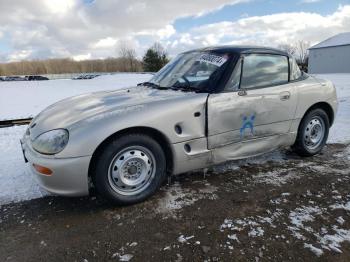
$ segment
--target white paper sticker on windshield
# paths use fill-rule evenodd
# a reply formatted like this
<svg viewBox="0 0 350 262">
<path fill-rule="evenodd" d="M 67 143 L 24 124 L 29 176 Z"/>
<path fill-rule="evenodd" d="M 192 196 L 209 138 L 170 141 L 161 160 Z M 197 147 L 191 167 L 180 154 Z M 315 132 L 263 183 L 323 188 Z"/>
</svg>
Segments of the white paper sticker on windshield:
<svg viewBox="0 0 350 262">
<path fill-rule="evenodd" d="M 202 54 L 197 61 L 209 63 L 215 65 L 219 67 L 224 64 L 227 60 L 227 58 L 211 54 Z"/>
</svg>

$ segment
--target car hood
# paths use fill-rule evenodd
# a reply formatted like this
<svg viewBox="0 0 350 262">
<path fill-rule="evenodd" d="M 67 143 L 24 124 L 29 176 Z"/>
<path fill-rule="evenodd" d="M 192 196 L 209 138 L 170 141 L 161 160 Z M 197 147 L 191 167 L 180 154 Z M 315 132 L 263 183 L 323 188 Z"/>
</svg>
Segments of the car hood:
<svg viewBox="0 0 350 262">
<path fill-rule="evenodd" d="M 127 89 L 90 93 L 68 98 L 60 101 L 48 107 L 35 117 L 30 125 L 31 137 L 34 138 L 42 133 L 53 129 L 62 128 L 68 128 L 72 125 L 77 123 L 83 120 L 117 110 L 121 110 L 138 105 L 142 105 L 159 101 L 178 99 L 187 96 L 195 96 L 196 93 L 171 90 L 163 90 L 153 89 L 140 86 Z"/>
</svg>

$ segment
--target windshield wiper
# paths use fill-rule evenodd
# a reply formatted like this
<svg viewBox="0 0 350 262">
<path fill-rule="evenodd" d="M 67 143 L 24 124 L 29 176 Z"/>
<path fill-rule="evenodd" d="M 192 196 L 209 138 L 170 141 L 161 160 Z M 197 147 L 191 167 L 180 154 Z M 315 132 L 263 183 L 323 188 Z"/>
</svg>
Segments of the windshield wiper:
<svg viewBox="0 0 350 262">
<path fill-rule="evenodd" d="M 165 90 L 169 88 L 163 87 L 162 87 L 159 85 L 153 82 L 143 82 L 138 84 L 137 85 L 137 86 L 141 86 L 141 85 L 143 86 L 150 87 L 162 90 Z"/>
<path fill-rule="evenodd" d="M 180 90 L 185 92 L 189 92 L 193 91 L 197 92 L 200 91 L 196 88 L 191 86 L 183 85 L 175 85 L 170 88 L 173 90 Z"/>
<path fill-rule="evenodd" d="M 175 83 L 172 87 L 173 90 L 179 90 L 189 92 L 189 91 L 193 91 L 198 92 L 198 89 L 192 86 L 190 82 L 186 76 L 181 76 L 180 78 L 184 80 L 183 84 L 182 82 L 181 84 L 178 80 L 177 83 Z"/>
</svg>

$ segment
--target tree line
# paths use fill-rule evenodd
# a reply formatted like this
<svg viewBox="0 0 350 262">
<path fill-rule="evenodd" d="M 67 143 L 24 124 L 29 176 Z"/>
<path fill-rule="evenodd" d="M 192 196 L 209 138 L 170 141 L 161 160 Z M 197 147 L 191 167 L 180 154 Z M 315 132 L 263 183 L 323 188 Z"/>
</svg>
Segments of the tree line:
<svg viewBox="0 0 350 262">
<path fill-rule="evenodd" d="M 150 72 L 156 72 L 169 61 L 167 53 L 159 43 L 154 43 L 145 53 L 145 54 L 141 60 L 137 58 L 135 49 L 131 48 L 124 44 L 119 47 L 118 53 L 118 57 L 113 57 L 102 59 L 92 59 L 80 61 L 76 61 L 70 58 L 50 59 L 13 62 L 5 63 L 0 63 L 0 76 L 21 75 L 37 75 L 52 74 L 75 73 L 115 72 L 139 72 L 143 71 Z"/>
<path fill-rule="evenodd" d="M 142 59 L 138 59 L 136 55 L 136 50 L 123 43 L 119 46 L 118 53 L 118 57 L 114 57 L 102 59 L 93 59 L 80 61 L 76 61 L 70 58 L 24 61 L 5 63 L 0 63 L 0 76 L 21 75 L 35 75 L 52 74 L 75 73 L 115 72 L 139 72 L 143 71 L 148 72 L 156 72 L 166 64 L 169 60 L 167 53 L 163 47 L 158 43 L 154 43 L 151 47 L 147 49 Z M 291 44 L 282 44 L 277 47 L 283 50 L 295 57 L 300 68 L 307 72 L 308 66 L 308 49 L 310 45 L 308 42 L 302 41 Z"/>
</svg>

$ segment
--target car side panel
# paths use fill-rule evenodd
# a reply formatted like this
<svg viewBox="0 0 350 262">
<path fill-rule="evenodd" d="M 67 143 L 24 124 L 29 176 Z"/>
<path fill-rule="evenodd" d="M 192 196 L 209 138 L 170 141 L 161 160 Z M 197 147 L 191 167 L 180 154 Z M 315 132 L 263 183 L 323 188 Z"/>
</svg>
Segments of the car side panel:
<svg viewBox="0 0 350 262">
<path fill-rule="evenodd" d="M 295 139 L 294 134 L 290 133 L 283 134 L 264 137 L 260 137 L 255 139 L 244 141 L 240 143 L 236 143 L 221 147 L 213 149 L 212 156 L 212 163 L 218 164 L 230 160 L 236 160 L 260 155 L 294 143 Z"/>
<path fill-rule="evenodd" d="M 173 144 L 171 145 L 174 157 L 174 165 L 173 174 L 178 174 L 183 173 L 197 169 L 203 168 L 209 166 L 213 164 L 212 155 L 212 151 L 207 149 L 207 140 L 206 136 L 201 138 L 195 139 L 189 141 Z M 184 150 L 185 145 L 189 145 L 191 149 L 190 153 Z"/>
<path fill-rule="evenodd" d="M 338 105 L 336 93 L 336 90 L 333 84 L 329 81 L 324 80 L 315 78 L 311 76 L 304 80 L 295 82 L 297 90 L 299 97 L 294 119 L 291 126 L 291 132 L 297 133 L 300 122 L 303 117 L 309 108 L 317 103 L 321 102 L 325 102 L 331 106 L 335 117 L 335 113 L 336 115 Z"/>
<path fill-rule="evenodd" d="M 288 84 L 256 89 L 247 90 L 245 95 L 239 95 L 239 92 L 233 92 L 211 95 L 208 101 L 209 131 L 208 144 L 210 149 L 228 145 L 231 149 L 231 144 L 247 142 L 252 139 L 251 143 L 245 143 L 240 146 L 243 147 L 249 144 L 265 139 L 270 140 L 269 137 L 274 137 L 277 139 L 282 135 L 287 134 L 290 129 L 291 123 L 294 118 L 298 98 L 298 94 L 295 90 L 294 82 Z M 259 142 L 255 148 L 250 146 L 252 156 L 258 151 L 265 151 L 257 146 L 262 145 L 266 146 L 265 150 L 270 150 L 271 146 Z M 250 121 L 251 127 L 246 131 L 246 121 Z M 253 116 L 253 121 L 249 120 Z M 283 98 L 287 95 L 286 99 Z"/>
</svg>

